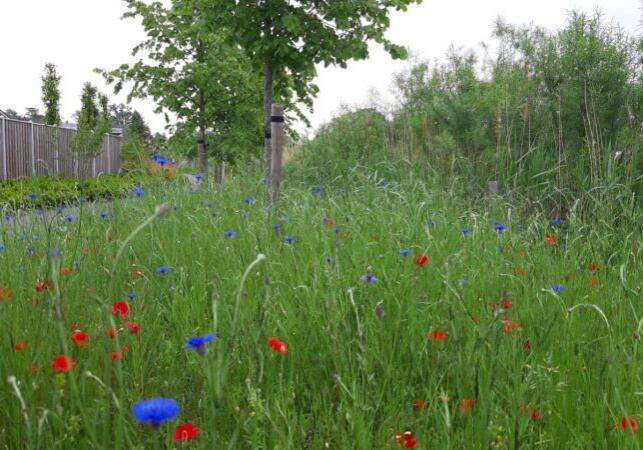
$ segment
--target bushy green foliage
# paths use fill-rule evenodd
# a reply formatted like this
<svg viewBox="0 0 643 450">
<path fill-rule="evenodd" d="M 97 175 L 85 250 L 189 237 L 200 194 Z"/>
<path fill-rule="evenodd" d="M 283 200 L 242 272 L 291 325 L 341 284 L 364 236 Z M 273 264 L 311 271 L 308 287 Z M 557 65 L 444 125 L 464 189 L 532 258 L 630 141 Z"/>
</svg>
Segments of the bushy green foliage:
<svg viewBox="0 0 643 450">
<path fill-rule="evenodd" d="M 389 126 L 385 117 L 374 109 L 362 109 L 348 112 L 337 117 L 319 129 L 314 139 L 304 142 L 295 154 L 294 159 L 290 161 L 290 171 L 302 171 L 311 170 L 313 177 L 312 182 L 324 182 L 338 176 L 345 174 L 356 165 L 371 165 L 386 159 L 387 137 Z"/>
<path fill-rule="evenodd" d="M 53 126 L 57 126 L 61 124 L 60 109 L 60 97 L 61 97 L 59 85 L 60 85 L 61 77 L 58 73 L 55 65 L 51 63 L 45 64 L 45 73 L 42 78 L 42 100 L 45 106 L 44 124 Z"/>
<path fill-rule="evenodd" d="M 640 125 L 643 121 L 641 77 L 643 66 L 638 42 L 615 24 L 606 22 L 599 14 L 592 16 L 574 12 L 570 16 L 567 24 L 561 31 L 551 32 L 536 26 L 517 27 L 500 21 L 496 24 L 495 35 L 498 41 L 498 54 L 484 61 L 484 72 L 480 69 L 475 54 L 453 50 L 442 64 L 419 63 L 397 77 L 397 84 L 402 103 L 394 118 L 395 136 L 391 144 L 422 151 L 442 172 L 453 169 L 476 180 L 499 179 L 505 185 L 518 186 L 545 183 L 573 193 L 600 186 L 619 184 L 641 192 L 643 169 L 639 155 L 641 148 Z"/>
<path fill-rule="evenodd" d="M 118 175 L 105 175 L 95 178 L 80 179 L 57 177 L 36 177 L 19 180 L 0 181 L 0 208 L 12 208 L 51 207 L 69 204 L 74 204 L 82 200 L 87 201 L 102 200 L 119 197 L 127 193 L 136 182 L 141 182 L 141 176 L 137 174 L 137 177 Z M 35 194 L 35 198 L 29 198 L 28 194 Z"/>
</svg>

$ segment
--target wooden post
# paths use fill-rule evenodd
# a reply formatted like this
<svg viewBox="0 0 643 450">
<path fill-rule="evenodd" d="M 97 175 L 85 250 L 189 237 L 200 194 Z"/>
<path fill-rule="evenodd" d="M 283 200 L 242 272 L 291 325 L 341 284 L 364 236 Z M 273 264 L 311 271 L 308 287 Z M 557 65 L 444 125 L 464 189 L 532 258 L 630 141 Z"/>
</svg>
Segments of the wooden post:
<svg viewBox="0 0 643 450">
<path fill-rule="evenodd" d="M 35 143 L 34 128 L 34 124 L 35 123 L 31 122 L 30 127 L 31 149 L 31 166 L 32 176 L 36 176 L 36 164 Z"/>
<path fill-rule="evenodd" d="M 280 188 L 282 171 L 283 151 L 284 125 L 284 105 L 278 104 L 273 104 L 271 114 L 271 143 L 272 151 L 270 175 L 270 203 L 272 204 L 278 200 Z"/>
<path fill-rule="evenodd" d="M 6 119 L 3 117 L 1 117 L 2 123 L 2 144 L 1 142 L 2 147 L 3 175 L 3 179 L 6 180 L 7 178 L 7 162 L 6 139 L 6 132 L 7 134 Z"/>
<path fill-rule="evenodd" d="M 92 158 L 92 177 L 96 177 L 96 157 L 95 154 Z"/>
<path fill-rule="evenodd" d="M 108 174 L 111 174 L 111 134 L 107 133 L 107 146 L 105 156 L 107 161 L 106 166 L 106 170 Z"/>
<path fill-rule="evenodd" d="M 207 165 L 207 157 L 206 148 L 205 135 L 203 131 L 199 130 L 197 133 L 197 154 L 199 161 L 199 171 L 203 172 L 203 168 Z M 207 178 L 207 173 L 201 173 L 201 175 L 204 179 Z"/>
</svg>

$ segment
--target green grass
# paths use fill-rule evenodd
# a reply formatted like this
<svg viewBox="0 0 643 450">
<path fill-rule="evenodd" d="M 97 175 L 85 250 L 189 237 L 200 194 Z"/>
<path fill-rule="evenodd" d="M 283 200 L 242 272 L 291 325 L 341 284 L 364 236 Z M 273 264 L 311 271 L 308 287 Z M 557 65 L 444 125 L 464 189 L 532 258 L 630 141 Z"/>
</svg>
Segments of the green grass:
<svg viewBox="0 0 643 450">
<path fill-rule="evenodd" d="M 584 224 L 573 216 L 554 229 L 544 211 L 519 218 L 500 197 L 472 204 L 419 180 L 407 179 L 381 187 L 366 178 L 349 192 L 328 185 L 320 195 L 298 186 L 286 187 L 282 204 L 269 221 L 264 217 L 262 185 L 252 176 L 238 176 L 217 193 L 204 189 L 192 194 L 180 183 L 147 189 L 143 197 L 116 201 L 104 207 L 110 217 L 101 218 L 102 205 L 83 205 L 71 224 L 55 217 L 17 216 L 0 226 L 0 286 L 12 292 L 12 298 L 0 299 L 0 381 L 0 447 L 10 449 L 128 448 L 289 449 L 348 448 L 362 449 L 399 448 L 394 434 L 411 431 L 419 449 L 537 448 L 556 449 L 638 449 L 642 436 L 615 427 L 623 416 L 643 419 L 641 406 L 643 362 L 637 333 L 641 333 L 641 232 L 611 228 L 599 221 Z M 135 421 L 130 406 L 141 398 L 171 397 L 181 405 L 179 416 L 156 431 Z M 189 336 L 216 332 L 205 357 L 181 348 Z M 141 327 L 136 336 L 123 327 L 124 320 L 110 314 L 110 305 L 117 300 L 129 302 L 129 318 Z M 158 204 L 177 205 L 131 238 L 118 261 L 114 259 L 133 229 L 152 216 Z M 202 429 L 190 443 L 172 443 L 171 437 L 177 424 L 192 422 Z M 69 355 L 78 363 L 69 373 L 55 373 L 49 365 L 57 354 Z M 286 356 L 276 353 L 265 340 L 274 335 L 289 344 Z M 86 345 L 79 347 L 71 341 L 71 328 L 91 334 Z M 36 293 L 35 284 L 47 278 L 54 280 L 54 290 Z M 428 254 L 429 262 L 420 268 L 414 263 L 413 254 Z M 447 331 L 442 342 L 425 337 L 432 330 Z M 508 225 L 505 233 L 492 231 L 493 219 Z M 380 281 L 366 284 L 359 278 L 372 272 Z M 545 233 L 556 233 L 556 246 L 545 244 Z M 465 413 L 458 406 L 464 398 L 475 402 Z M 127 345 L 122 361 L 109 356 Z M 104 333 L 113 326 L 120 332 L 111 340 Z M 47 249 L 61 249 L 60 257 L 47 257 Z M 165 276 L 154 272 L 162 265 L 172 266 Z M 565 285 L 564 292 L 553 293 L 552 283 Z M 377 303 L 383 304 L 383 318 L 374 313 Z M 232 239 L 223 236 L 229 228 L 238 232 Z M 13 343 L 27 343 L 21 351 L 12 350 Z M 593 261 L 599 265 L 594 274 L 586 268 Z M 5 380 L 15 375 L 17 391 Z M 70 275 L 59 275 L 62 267 L 72 268 Z M 325 226 L 327 216 L 335 219 L 335 226 Z M 504 298 L 512 301 L 508 310 L 501 307 Z M 406 258 L 398 254 L 402 248 L 412 251 Z M 413 400 L 425 401 L 423 408 L 414 407 Z M 283 240 L 289 235 L 297 238 L 292 245 Z M 462 237 L 464 227 L 474 230 Z"/>
</svg>

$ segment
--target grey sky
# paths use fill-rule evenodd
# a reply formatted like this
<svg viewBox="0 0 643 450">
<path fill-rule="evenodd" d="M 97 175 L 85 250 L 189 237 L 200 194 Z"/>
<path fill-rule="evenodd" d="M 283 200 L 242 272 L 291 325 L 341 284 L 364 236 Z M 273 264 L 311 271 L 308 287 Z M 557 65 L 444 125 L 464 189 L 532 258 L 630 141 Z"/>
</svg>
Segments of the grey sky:
<svg viewBox="0 0 643 450">
<path fill-rule="evenodd" d="M 124 95 L 115 98 L 111 91 L 93 71 L 95 67 L 111 68 L 132 60 L 130 50 L 145 37 L 136 21 L 119 19 L 125 9 L 124 2 L 117 0 L 0 0 L 0 107 L 16 109 L 20 112 L 31 105 L 43 109 L 40 97 L 40 79 L 45 62 L 54 62 L 62 75 L 62 115 L 68 119 L 79 106 L 80 91 L 85 80 L 95 83 L 115 101 L 124 101 Z M 541 0 L 537 2 L 522 0 L 426 0 L 422 5 L 413 7 L 407 12 L 394 15 L 388 36 L 395 42 L 409 47 L 416 56 L 430 59 L 442 57 L 450 45 L 477 48 L 480 42 L 489 40 L 494 19 L 500 15 L 512 23 L 534 23 L 553 28 L 562 26 L 569 10 L 576 8 L 590 12 L 598 8 L 632 32 L 640 33 L 641 3 L 637 0 Z M 389 91 L 392 75 L 404 68 L 405 62 L 394 62 L 379 48 L 373 47 L 371 58 L 366 61 L 349 63 L 347 69 L 321 68 L 317 82 L 321 90 L 310 121 L 316 126 L 329 120 L 342 104 L 366 104 L 373 96 L 371 90 L 378 90 L 386 102 L 392 100 Z M 132 106 L 140 110 L 155 131 L 161 131 L 165 123 L 163 117 L 153 113 L 155 106 L 152 101 L 136 101 Z"/>
</svg>

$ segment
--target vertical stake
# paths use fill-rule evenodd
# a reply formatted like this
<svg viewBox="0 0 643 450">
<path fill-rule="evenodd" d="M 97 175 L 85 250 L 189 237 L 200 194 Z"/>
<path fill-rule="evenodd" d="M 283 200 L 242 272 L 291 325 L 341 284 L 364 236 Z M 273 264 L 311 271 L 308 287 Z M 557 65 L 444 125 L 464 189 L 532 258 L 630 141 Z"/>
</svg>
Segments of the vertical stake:
<svg viewBox="0 0 643 450">
<path fill-rule="evenodd" d="M 283 158 L 284 118 L 284 105 L 278 104 L 273 104 L 271 112 L 271 145 L 272 153 L 270 174 L 271 172 L 270 183 L 270 203 L 271 205 L 278 200 L 280 189 L 282 170 Z"/>
<path fill-rule="evenodd" d="M 32 176 L 35 176 L 36 172 L 35 162 L 36 164 L 35 146 L 34 125 L 33 121 L 32 120 L 30 128 L 31 146 L 31 166 Z"/>
</svg>

